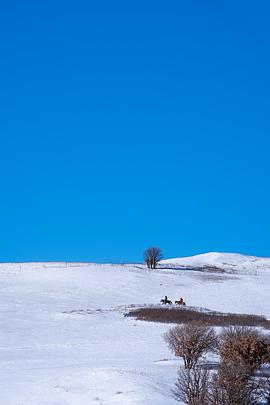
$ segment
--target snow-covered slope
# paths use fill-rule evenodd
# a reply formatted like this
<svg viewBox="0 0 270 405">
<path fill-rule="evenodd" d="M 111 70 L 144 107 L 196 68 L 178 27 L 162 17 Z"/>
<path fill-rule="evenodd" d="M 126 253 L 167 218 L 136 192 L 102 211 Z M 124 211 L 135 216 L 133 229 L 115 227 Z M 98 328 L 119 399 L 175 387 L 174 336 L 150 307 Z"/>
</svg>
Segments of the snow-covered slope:
<svg viewBox="0 0 270 405">
<path fill-rule="evenodd" d="M 158 303 L 165 294 L 173 300 L 183 296 L 188 305 L 208 308 L 225 312 L 252 313 L 270 315 L 270 272 L 245 275 L 212 274 L 195 271 L 180 271 L 161 269 L 150 271 L 144 267 L 128 265 L 112 265 L 64 263 L 26 263 L 22 264 L 0 264 L 0 381 L 1 404 L 8 405 L 137 405 L 177 405 L 171 394 L 176 379 L 180 361 L 171 354 L 162 336 L 171 325 L 147 323 L 124 317 L 124 313 L 134 306 Z"/>
<path fill-rule="evenodd" d="M 262 258 L 258 257 L 232 253 L 227 253 L 209 252 L 211 253 L 202 254 L 194 256 L 188 257 L 176 258 L 172 259 L 164 260 L 160 263 L 164 266 L 169 267 L 203 268 L 214 268 L 230 272 L 245 273 L 253 273 L 259 271 L 265 271 L 270 270 L 270 258 Z"/>
</svg>

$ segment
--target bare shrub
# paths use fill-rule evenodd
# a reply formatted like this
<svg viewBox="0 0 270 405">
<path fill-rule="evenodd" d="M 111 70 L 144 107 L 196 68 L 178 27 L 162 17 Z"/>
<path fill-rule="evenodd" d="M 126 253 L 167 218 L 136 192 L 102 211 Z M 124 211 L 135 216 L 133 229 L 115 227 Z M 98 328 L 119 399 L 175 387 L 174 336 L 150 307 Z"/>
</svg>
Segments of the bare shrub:
<svg viewBox="0 0 270 405">
<path fill-rule="evenodd" d="M 162 254 L 161 249 L 160 249 L 156 247 L 151 247 L 144 251 L 144 262 L 147 264 L 148 268 L 155 269 L 158 263 L 162 258 Z"/>
<path fill-rule="evenodd" d="M 180 308 L 173 307 L 169 308 L 145 307 L 130 311 L 126 316 L 131 316 L 141 320 L 166 323 L 187 323 L 193 321 L 203 322 L 205 325 L 212 326 L 228 327 L 232 325 L 246 326 L 255 327 L 259 326 L 270 330 L 270 321 L 264 317 L 255 315 L 222 313 L 214 312 L 204 312 L 189 308 L 190 307 Z"/>
<path fill-rule="evenodd" d="M 268 362 L 270 359 L 269 342 L 266 337 L 257 331 L 256 330 L 244 327 L 231 327 L 224 330 L 220 337 L 220 347 L 219 349 L 221 361 L 234 364 L 242 364 L 249 368 L 252 372 L 258 368 L 264 363 Z"/>
<path fill-rule="evenodd" d="M 197 367 L 193 369 L 180 369 L 178 372 L 178 377 L 177 381 L 175 385 L 175 389 L 173 392 L 176 400 L 181 401 L 185 404 L 190 405 L 198 405 L 207 404 L 208 399 L 209 383 L 209 371 Z"/>
<path fill-rule="evenodd" d="M 250 369 L 244 365 L 239 365 L 228 363 L 222 363 L 219 368 L 218 372 L 212 376 L 209 393 L 209 404 L 214 405 L 253 405 L 258 404 L 258 401 L 261 395 L 260 382 L 255 379 L 254 375 L 250 373 Z"/>
<path fill-rule="evenodd" d="M 185 368 L 188 369 L 194 368 L 202 355 L 209 351 L 214 351 L 217 345 L 217 338 L 215 333 L 213 329 L 203 325 L 200 323 L 191 323 L 180 326 L 180 325 L 170 329 L 166 334 L 165 338 L 172 352 L 177 356 L 183 358 Z"/>
<path fill-rule="evenodd" d="M 264 379 L 250 372 L 250 369 L 244 365 L 238 365 L 227 363 L 221 363 L 218 371 L 212 374 L 207 369 L 196 367 L 193 369 L 180 369 L 178 373 L 178 378 L 173 392 L 176 400 L 181 401 L 188 405 L 257 405 L 262 403 L 261 400 L 265 400 L 269 405 L 269 390 L 270 386 L 269 377 Z"/>
</svg>

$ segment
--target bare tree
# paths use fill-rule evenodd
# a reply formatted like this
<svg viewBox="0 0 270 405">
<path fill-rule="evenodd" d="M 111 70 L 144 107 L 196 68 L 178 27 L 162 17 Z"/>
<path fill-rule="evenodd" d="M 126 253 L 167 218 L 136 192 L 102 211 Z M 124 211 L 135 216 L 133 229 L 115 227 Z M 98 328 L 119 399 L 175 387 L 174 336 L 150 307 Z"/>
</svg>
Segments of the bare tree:
<svg viewBox="0 0 270 405">
<path fill-rule="evenodd" d="M 261 374 L 258 370 L 263 363 L 269 362 L 269 340 L 264 335 L 253 329 L 244 327 L 235 327 L 225 328 L 218 339 L 213 329 L 204 325 L 193 322 L 170 329 L 165 336 L 171 350 L 178 356 L 183 358 L 185 369 L 180 369 L 174 393 L 176 399 L 188 405 L 258 405 L 263 400 L 270 404 L 270 379 L 268 375 Z M 217 372 L 209 372 L 197 366 L 198 361 L 203 354 L 209 351 L 216 351 L 218 347 L 220 355 L 220 364 Z"/>
<path fill-rule="evenodd" d="M 175 385 L 175 388 L 173 392 L 176 400 L 181 401 L 185 404 L 190 405 L 206 405 L 208 402 L 209 380 L 209 374 L 208 370 L 197 367 L 193 369 L 180 369 L 178 372 L 178 379 Z"/>
<path fill-rule="evenodd" d="M 181 357 L 184 361 L 184 365 L 185 369 L 195 368 L 198 362 L 202 355 L 209 351 L 215 351 L 217 346 L 217 338 L 215 333 L 213 329 L 203 325 L 200 323 L 194 322 L 172 328 L 166 333 L 165 338 L 172 352 L 177 356 Z"/>
<path fill-rule="evenodd" d="M 156 247 L 151 247 L 144 251 L 144 262 L 147 264 L 148 268 L 155 269 L 158 263 L 162 258 L 162 254 L 161 249 L 160 249 Z"/>
<path fill-rule="evenodd" d="M 209 393 L 209 401 L 210 405 L 254 405 L 259 403 L 258 401 L 261 396 L 261 390 L 260 381 L 255 378 L 253 373 L 250 373 L 250 368 L 244 365 L 239 365 L 222 362 L 217 373 L 212 376 Z"/>
</svg>

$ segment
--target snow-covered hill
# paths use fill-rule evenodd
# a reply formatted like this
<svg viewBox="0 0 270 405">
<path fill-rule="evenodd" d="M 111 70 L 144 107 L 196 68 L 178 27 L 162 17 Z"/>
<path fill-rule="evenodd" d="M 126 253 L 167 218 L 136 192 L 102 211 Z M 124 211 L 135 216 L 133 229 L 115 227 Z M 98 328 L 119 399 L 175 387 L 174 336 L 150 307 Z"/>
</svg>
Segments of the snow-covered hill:
<svg viewBox="0 0 270 405">
<path fill-rule="evenodd" d="M 162 266 L 173 268 L 189 268 L 217 270 L 222 270 L 227 272 L 244 273 L 255 273 L 259 271 L 265 271 L 270 270 L 270 258 L 264 258 L 233 253 L 227 253 L 209 252 L 211 253 L 202 254 L 189 257 L 176 258 L 172 259 L 164 260 L 161 263 Z"/>
<path fill-rule="evenodd" d="M 0 264 L 0 366 L 1 404 L 8 405 L 123 405 L 151 405 L 173 405 L 177 403 L 171 395 L 176 379 L 180 361 L 171 354 L 162 336 L 171 325 L 143 322 L 123 316 L 132 307 L 158 303 L 164 295 L 173 300 L 182 296 L 189 305 L 225 312 L 252 313 L 270 315 L 270 272 L 265 271 L 251 274 L 210 274 L 205 272 L 164 269 L 151 270 L 135 265 L 109 265 L 78 263 L 17 263 L 19 264 Z"/>
</svg>

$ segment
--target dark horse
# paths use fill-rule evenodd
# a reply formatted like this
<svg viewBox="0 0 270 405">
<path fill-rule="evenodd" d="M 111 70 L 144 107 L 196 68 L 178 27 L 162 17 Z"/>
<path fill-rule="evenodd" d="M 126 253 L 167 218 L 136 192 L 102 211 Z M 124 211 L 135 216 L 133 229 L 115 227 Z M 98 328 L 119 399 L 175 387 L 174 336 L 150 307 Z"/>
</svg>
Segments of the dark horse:
<svg viewBox="0 0 270 405">
<path fill-rule="evenodd" d="M 165 305 L 167 304 L 172 305 L 172 301 L 167 299 L 161 299 L 161 301 L 160 302 Z"/>
</svg>

